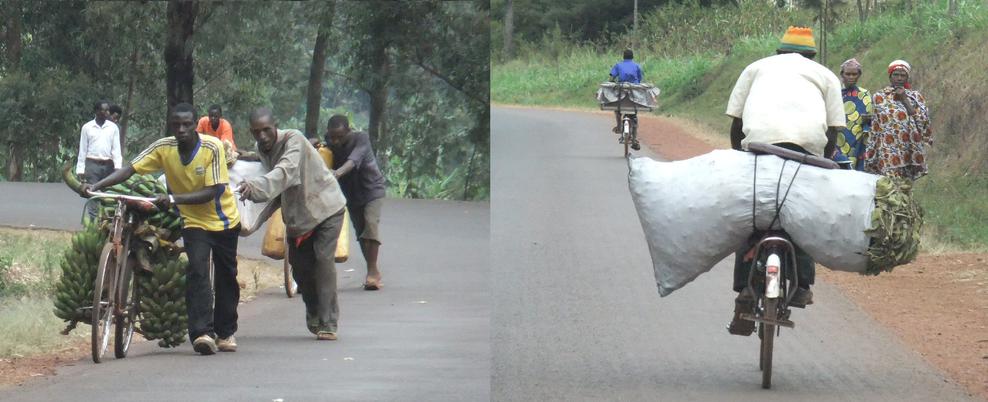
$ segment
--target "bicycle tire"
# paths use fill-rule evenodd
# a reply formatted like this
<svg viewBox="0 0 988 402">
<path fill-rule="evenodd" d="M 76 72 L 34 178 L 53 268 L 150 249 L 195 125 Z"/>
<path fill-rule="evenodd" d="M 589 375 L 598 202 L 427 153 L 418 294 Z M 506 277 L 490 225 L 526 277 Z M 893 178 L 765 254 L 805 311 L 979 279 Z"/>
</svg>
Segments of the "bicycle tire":
<svg viewBox="0 0 988 402">
<path fill-rule="evenodd" d="M 92 311 L 91 342 L 91 350 L 94 363 L 100 363 L 107 348 L 109 339 L 112 313 L 114 305 L 113 298 L 113 292 L 107 292 L 106 301 L 106 306 L 103 306 L 103 290 L 113 286 L 105 286 L 107 279 L 113 279 L 107 277 L 108 267 L 115 266 L 116 255 L 113 243 L 106 243 L 101 252 L 95 281 Z"/>
<path fill-rule="evenodd" d="M 288 298 L 293 298 L 297 292 L 297 285 L 294 280 L 293 277 L 292 269 L 289 257 L 288 246 L 286 236 L 285 255 L 283 261 L 284 283 L 285 291 Z"/>
<path fill-rule="evenodd" d="M 761 342 L 762 346 L 761 351 L 762 381 L 762 389 L 771 389 L 773 349 L 776 326 L 771 324 L 764 324 L 764 330 Z M 777 320 L 778 306 L 778 299 L 772 298 L 766 298 L 764 301 L 764 319 L 772 321 Z"/>
<path fill-rule="evenodd" d="M 128 257 L 128 261 L 124 266 L 122 270 L 122 281 L 117 281 L 117 289 L 119 292 L 117 299 L 118 303 L 123 307 L 125 313 L 115 317 L 114 352 L 116 358 L 125 358 L 127 354 L 133 335 L 139 303 L 139 298 L 137 297 L 138 287 L 136 278 L 133 269 L 133 262 Z"/>
<path fill-rule="evenodd" d="M 762 340 L 764 335 L 764 323 L 758 323 L 757 332 L 758 337 L 760 341 L 759 362 L 759 369 L 760 371 L 764 370 L 764 359 L 762 358 L 763 354 L 764 356 L 765 344 Z"/>
</svg>

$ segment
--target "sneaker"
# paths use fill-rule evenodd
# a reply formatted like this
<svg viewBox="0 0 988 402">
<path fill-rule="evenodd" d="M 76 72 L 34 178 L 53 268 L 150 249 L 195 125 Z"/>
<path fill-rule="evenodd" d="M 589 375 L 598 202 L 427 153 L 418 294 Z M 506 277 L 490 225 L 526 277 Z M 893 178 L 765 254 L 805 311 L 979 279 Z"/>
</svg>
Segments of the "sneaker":
<svg viewBox="0 0 988 402">
<path fill-rule="evenodd" d="M 639 142 L 636 141 L 632 143 L 631 146 L 632 149 L 637 151 L 640 150 L 640 146 Z"/>
<path fill-rule="evenodd" d="M 203 355 L 211 355 L 217 353 L 217 346 L 213 338 L 209 335 L 202 335 L 197 337 L 193 343 L 193 347 L 195 351 Z"/>
<path fill-rule="evenodd" d="M 741 318 L 741 314 L 753 312 L 754 304 L 754 300 L 747 287 L 744 291 L 740 292 L 735 301 L 735 309 L 734 316 L 728 327 L 729 334 L 744 336 L 749 336 L 755 331 L 755 322 Z"/>
<path fill-rule="evenodd" d="M 611 130 L 616 134 L 620 134 L 622 131 L 620 126 L 616 126 Z"/>
<path fill-rule="evenodd" d="M 808 305 L 813 304 L 813 295 L 811 290 L 802 288 L 798 288 L 789 302 L 790 307 L 804 308 Z"/>
<path fill-rule="evenodd" d="M 235 337 L 231 335 L 230 337 L 226 338 L 219 338 L 216 343 L 219 351 L 226 352 L 235 352 L 237 349 L 237 345 Z"/>
<path fill-rule="evenodd" d="M 324 340 L 333 341 L 337 340 L 337 336 L 335 332 L 329 332 L 321 331 L 317 333 L 317 340 Z"/>
</svg>

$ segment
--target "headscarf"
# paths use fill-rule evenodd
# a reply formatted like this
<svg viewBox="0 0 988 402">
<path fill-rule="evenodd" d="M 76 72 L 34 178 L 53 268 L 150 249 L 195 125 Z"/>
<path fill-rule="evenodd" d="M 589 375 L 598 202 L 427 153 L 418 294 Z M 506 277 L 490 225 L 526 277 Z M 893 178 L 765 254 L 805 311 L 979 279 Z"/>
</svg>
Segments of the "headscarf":
<svg viewBox="0 0 988 402">
<path fill-rule="evenodd" d="M 813 37 L 813 33 L 811 28 L 790 26 L 782 38 L 778 50 L 783 50 L 804 53 L 809 52 L 816 53 L 815 41 Z"/>
<path fill-rule="evenodd" d="M 843 72 L 849 69 L 857 69 L 859 72 L 862 71 L 862 66 L 859 61 L 855 58 L 851 58 L 843 62 L 840 66 L 840 71 Z"/>
<path fill-rule="evenodd" d="M 907 76 L 911 75 L 911 67 L 909 63 L 903 60 L 895 60 L 889 64 L 888 69 L 888 73 L 891 77 L 891 75 L 894 71 L 900 69 L 906 72 Z M 911 89 L 911 84 L 907 81 L 904 86 L 907 89 Z"/>
</svg>

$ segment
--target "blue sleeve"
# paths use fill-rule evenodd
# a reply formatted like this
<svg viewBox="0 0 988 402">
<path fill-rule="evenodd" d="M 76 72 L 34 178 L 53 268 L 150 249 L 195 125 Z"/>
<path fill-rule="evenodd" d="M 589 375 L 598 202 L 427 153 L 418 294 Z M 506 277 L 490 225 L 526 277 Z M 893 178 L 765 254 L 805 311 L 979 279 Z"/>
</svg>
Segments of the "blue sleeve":
<svg viewBox="0 0 988 402">
<path fill-rule="evenodd" d="M 619 76 L 618 75 L 618 66 L 616 63 L 612 68 L 610 72 L 610 76 L 615 77 Z"/>
</svg>

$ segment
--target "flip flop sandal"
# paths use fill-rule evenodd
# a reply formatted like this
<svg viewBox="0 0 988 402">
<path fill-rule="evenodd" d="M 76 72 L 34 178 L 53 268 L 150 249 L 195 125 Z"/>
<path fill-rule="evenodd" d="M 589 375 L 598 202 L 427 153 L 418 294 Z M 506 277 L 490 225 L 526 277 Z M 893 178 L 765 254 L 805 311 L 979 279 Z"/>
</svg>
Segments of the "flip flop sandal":
<svg viewBox="0 0 988 402">
<path fill-rule="evenodd" d="M 381 283 L 377 283 L 365 282 L 363 285 L 363 289 L 366 291 L 373 291 L 378 290 L 382 287 Z"/>
</svg>

